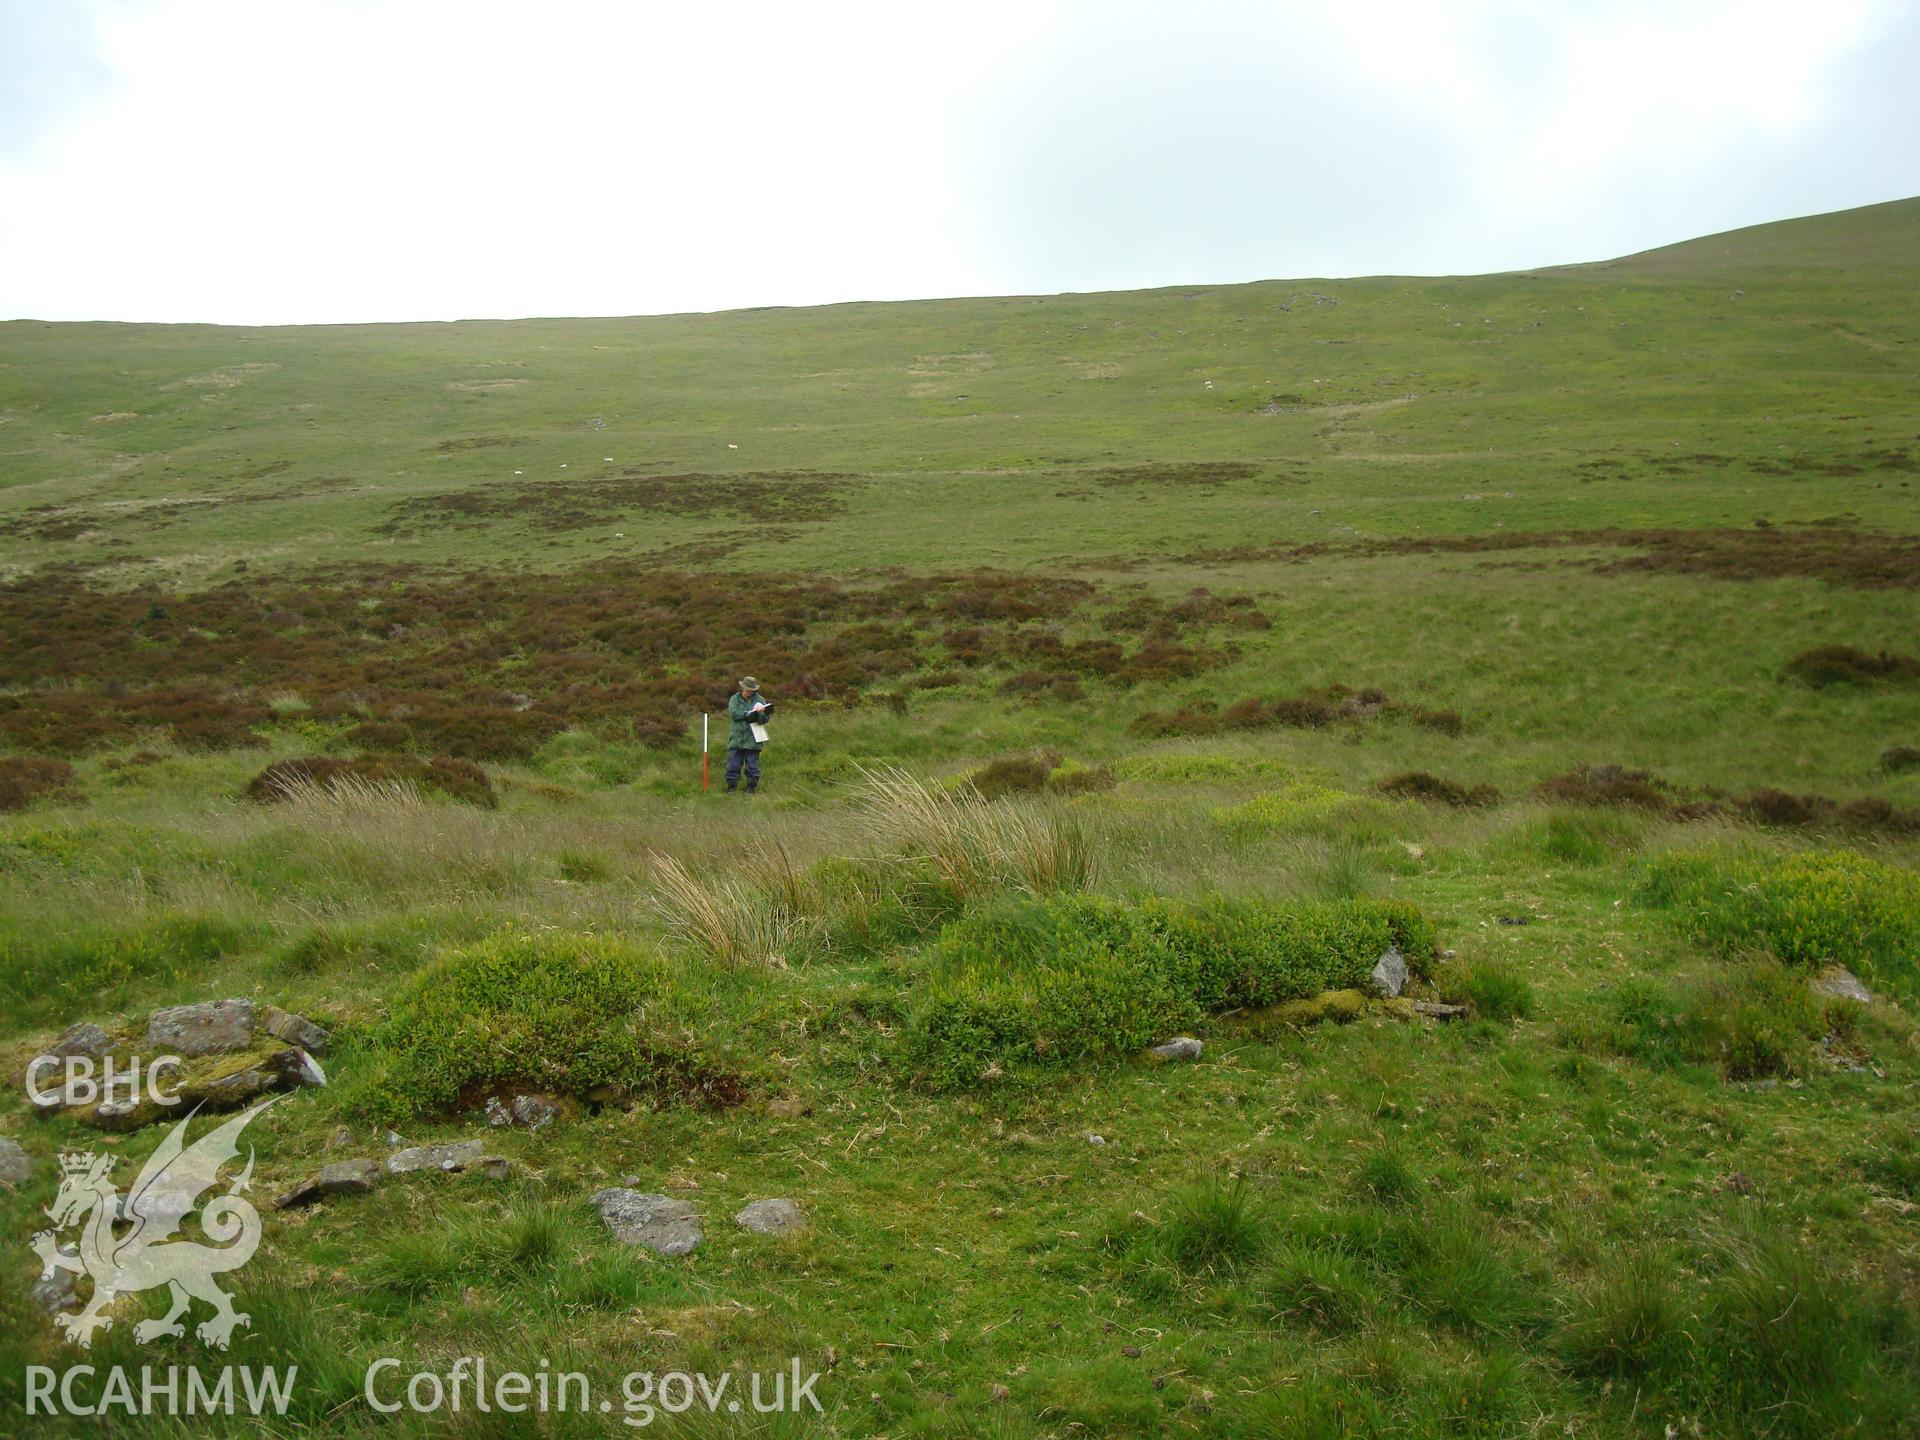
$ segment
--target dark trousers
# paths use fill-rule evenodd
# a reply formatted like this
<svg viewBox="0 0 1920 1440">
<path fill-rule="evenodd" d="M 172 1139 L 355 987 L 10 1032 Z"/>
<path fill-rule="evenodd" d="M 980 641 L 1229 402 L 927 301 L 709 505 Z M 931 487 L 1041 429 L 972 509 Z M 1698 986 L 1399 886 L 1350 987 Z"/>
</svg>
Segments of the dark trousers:
<svg viewBox="0 0 1920 1440">
<path fill-rule="evenodd" d="M 758 749 L 733 747 L 729 748 L 725 770 L 726 791 L 732 792 L 737 786 L 743 766 L 746 774 L 746 789 L 750 793 L 756 790 L 761 776 L 759 753 Z"/>
</svg>

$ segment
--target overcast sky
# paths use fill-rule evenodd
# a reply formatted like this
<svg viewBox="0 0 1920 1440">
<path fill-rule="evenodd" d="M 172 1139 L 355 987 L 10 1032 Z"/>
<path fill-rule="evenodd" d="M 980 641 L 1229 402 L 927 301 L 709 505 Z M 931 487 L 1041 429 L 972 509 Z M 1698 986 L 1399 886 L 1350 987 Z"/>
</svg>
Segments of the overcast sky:
<svg viewBox="0 0 1920 1440">
<path fill-rule="evenodd" d="M 1920 4 L 1912 0 L 1323 0 L 1165 0 L 669 4 L 572 0 L 0 0 L 0 317 L 271 323 L 641 313 L 842 300 L 1104 289 L 1261 278 L 1486 271 L 1607 257 L 1735 226 L 1920 194 Z"/>
</svg>

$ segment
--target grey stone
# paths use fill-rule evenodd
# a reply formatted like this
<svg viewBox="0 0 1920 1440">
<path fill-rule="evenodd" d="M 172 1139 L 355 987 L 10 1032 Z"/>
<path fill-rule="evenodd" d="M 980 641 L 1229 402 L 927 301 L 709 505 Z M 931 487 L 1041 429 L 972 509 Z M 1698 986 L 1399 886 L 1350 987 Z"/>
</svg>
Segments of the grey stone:
<svg viewBox="0 0 1920 1440">
<path fill-rule="evenodd" d="M 667 1257 L 689 1254 L 705 1239 L 699 1215 L 687 1201 L 658 1194 L 645 1194 L 626 1188 L 612 1188 L 599 1191 L 591 1198 L 607 1227 L 622 1244 L 648 1247 Z"/>
<path fill-rule="evenodd" d="M 1390 946 L 1377 960 L 1370 977 L 1379 994 L 1389 998 L 1397 997 L 1402 993 L 1408 978 L 1408 969 L 1402 952 L 1395 946 Z"/>
<path fill-rule="evenodd" d="M 1814 980 L 1812 987 L 1815 992 L 1824 996 L 1841 999 L 1864 1005 L 1872 1003 L 1873 995 L 1861 981 L 1847 968 L 1835 965 L 1827 968 Z"/>
<path fill-rule="evenodd" d="M 244 1050 L 249 1046 L 255 1018 L 255 1007 L 252 1001 L 242 998 L 229 999 L 164 1008 L 151 1013 L 147 1029 L 147 1043 L 155 1052 L 195 1056 Z"/>
<path fill-rule="evenodd" d="M 488 1097 L 485 1103 L 485 1113 L 489 1126 L 496 1128 L 515 1126 L 537 1131 L 560 1114 L 559 1105 L 548 1096 L 532 1093 L 520 1093 L 503 1102 L 499 1097 Z"/>
<path fill-rule="evenodd" d="M 559 1106 L 547 1097 L 535 1094 L 522 1094 L 514 1097 L 509 1107 L 513 1122 L 517 1125 L 536 1130 L 553 1120 L 559 1113 Z"/>
<path fill-rule="evenodd" d="M 1164 1060 L 1198 1060 L 1203 1052 L 1203 1043 L 1194 1037 L 1184 1036 L 1177 1036 L 1152 1047 L 1152 1054 Z"/>
<path fill-rule="evenodd" d="M 301 1016 L 270 1004 L 261 1008 L 257 1022 L 259 1027 L 280 1040 L 313 1053 L 324 1053 L 331 1037 L 329 1031 Z"/>
<path fill-rule="evenodd" d="M 386 1158 L 385 1167 L 389 1174 L 399 1175 L 425 1170 L 459 1171 L 479 1161 L 486 1149 L 486 1141 L 477 1139 L 454 1143 L 412 1147 L 395 1151 Z"/>
<path fill-rule="evenodd" d="M 258 1063 L 217 1078 L 191 1080 L 183 1087 L 182 1097 L 189 1102 L 199 1102 L 213 1112 L 237 1108 L 268 1092 L 292 1090 L 301 1086 L 325 1084 L 325 1078 L 311 1057 L 295 1047 L 285 1047 L 268 1055 Z"/>
<path fill-rule="evenodd" d="M 89 1122 L 98 1128 L 111 1130 L 136 1128 L 151 1121 L 149 1113 L 153 1108 L 143 1096 L 125 1097 L 117 1096 L 99 1101 L 88 1118 Z"/>
<path fill-rule="evenodd" d="M 341 1149 L 351 1147 L 354 1142 L 354 1135 L 350 1128 L 343 1126 L 335 1129 L 329 1137 L 327 1144 L 329 1149 Z"/>
<path fill-rule="evenodd" d="M 1105 1139 L 1102 1135 L 1095 1133 L 1091 1133 L 1086 1136 L 1087 1143 L 1097 1146 L 1103 1146 L 1107 1143 Z"/>
<path fill-rule="evenodd" d="M 782 1235 L 791 1233 L 805 1226 L 804 1213 L 796 1202 L 787 1198 L 768 1198 L 751 1202 L 736 1214 L 735 1221 L 742 1228 L 762 1235 Z"/>
<path fill-rule="evenodd" d="M 298 1057 L 298 1065 L 295 1073 L 300 1084 L 312 1087 L 324 1087 L 327 1081 L 324 1071 L 315 1057 L 304 1050 L 296 1048 L 294 1052 Z"/>
<path fill-rule="evenodd" d="M 18 1142 L 9 1137 L 0 1136 L 0 1184 L 15 1189 L 31 1177 L 33 1166 L 32 1159 Z"/>
<path fill-rule="evenodd" d="M 260 1095 L 279 1087 L 280 1077 L 264 1063 L 197 1084 L 194 1088 L 196 1097 L 212 1110 L 237 1109 Z"/>
<path fill-rule="evenodd" d="M 52 1275 L 36 1278 L 29 1288 L 29 1296 L 33 1303 L 49 1314 L 66 1311 L 77 1299 L 77 1279 L 75 1271 L 57 1268 Z M 63 1247 L 66 1254 L 77 1254 L 72 1249 Z"/>
<path fill-rule="evenodd" d="M 1423 1001 L 1414 1001 L 1413 1006 L 1414 1013 L 1424 1018 L 1439 1020 L 1452 1020 L 1464 1017 L 1466 1013 L 1466 1006 Z"/>
<path fill-rule="evenodd" d="M 73 1098 L 64 1082 L 58 1085 L 47 1083 L 48 1077 L 44 1073 L 36 1093 L 30 1097 L 30 1103 L 37 1114 L 49 1114 L 75 1106 L 79 1103 Z"/>
<path fill-rule="evenodd" d="M 380 1162 L 370 1159 L 354 1159 L 330 1163 L 323 1167 L 314 1175 L 277 1197 L 273 1203 L 276 1209 L 285 1209 L 308 1205 L 320 1199 L 337 1194 L 364 1193 L 373 1190 L 381 1178 Z"/>
<path fill-rule="evenodd" d="M 81 1021 L 69 1027 L 56 1038 L 44 1053 L 60 1057 L 73 1056 L 99 1060 L 107 1054 L 113 1044 L 110 1035 L 99 1025 Z"/>
<path fill-rule="evenodd" d="M 385 1135 L 385 1143 L 391 1148 L 399 1148 L 405 1145 L 405 1139 L 395 1131 L 389 1129 Z"/>
</svg>

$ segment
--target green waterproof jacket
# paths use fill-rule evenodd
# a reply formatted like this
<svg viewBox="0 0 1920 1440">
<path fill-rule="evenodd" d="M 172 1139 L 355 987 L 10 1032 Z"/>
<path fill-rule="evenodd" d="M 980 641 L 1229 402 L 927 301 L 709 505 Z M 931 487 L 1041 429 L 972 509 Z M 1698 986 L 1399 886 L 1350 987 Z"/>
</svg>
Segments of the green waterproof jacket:
<svg viewBox="0 0 1920 1440">
<path fill-rule="evenodd" d="M 729 702 L 730 729 L 727 742 L 729 749 L 761 749 L 760 742 L 755 740 L 750 729 L 749 712 L 759 705 L 765 705 L 770 713 L 772 703 L 760 692 L 751 698 L 745 697 L 736 690 L 731 696 Z M 767 714 L 757 717 L 760 723 L 766 723 Z"/>
</svg>

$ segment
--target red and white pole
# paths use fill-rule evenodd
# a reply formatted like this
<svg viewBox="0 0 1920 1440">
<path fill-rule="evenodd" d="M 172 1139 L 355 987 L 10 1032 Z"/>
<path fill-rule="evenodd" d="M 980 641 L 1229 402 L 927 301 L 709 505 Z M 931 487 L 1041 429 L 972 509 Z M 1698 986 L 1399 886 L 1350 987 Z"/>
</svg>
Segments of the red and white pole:
<svg viewBox="0 0 1920 1440">
<path fill-rule="evenodd" d="M 703 712 L 702 722 L 702 787 L 703 793 L 707 793 L 709 789 L 709 716 L 707 712 Z"/>
</svg>

